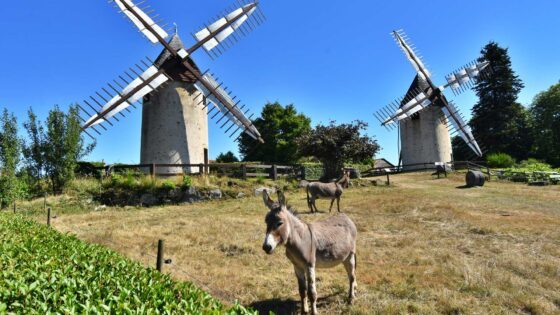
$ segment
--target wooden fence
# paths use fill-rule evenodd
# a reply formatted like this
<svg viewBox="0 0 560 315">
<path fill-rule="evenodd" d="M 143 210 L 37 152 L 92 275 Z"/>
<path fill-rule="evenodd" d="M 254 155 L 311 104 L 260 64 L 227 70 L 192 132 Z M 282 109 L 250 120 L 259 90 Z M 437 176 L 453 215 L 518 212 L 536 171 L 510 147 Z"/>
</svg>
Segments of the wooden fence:
<svg viewBox="0 0 560 315">
<path fill-rule="evenodd" d="M 126 170 L 134 170 L 155 176 L 175 176 L 187 174 L 193 174 L 197 175 L 215 173 L 219 175 L 243 178 L 243 179 L 259 177 L 269 178 L 273 180 L 283 177 L 290 177 L 297 178 L 301 177 L 302 173 L 301 167 L 297 166 L 293 166 L 277 165 L 273 164 L 269 165 L 253 164 L 226 164 L 213 163 L 209 164 L 153 164 L 119 165 L 110 165 L 96 169 L 103 170 L 107 176 L 115 172 Z"/>
<path fill-rule="evenodd" d="M 450 168 L 452 170 L 478 170 L 486 174 L 490 180 L 492 174 L 489 167 L 484 165 L 485 162 L 457 161 L 443 163 L 441 162 L 433 162 L 419 163 L 397 166 L 386 168 L 373 168 L 364 172 L 363 175 L 368 176 L 386 176 L 388 173 L 393 174 L 409 173 L 414 172 L 437 171 L 438 167 L 448 166 L 444 169 Z"/>
</svg>

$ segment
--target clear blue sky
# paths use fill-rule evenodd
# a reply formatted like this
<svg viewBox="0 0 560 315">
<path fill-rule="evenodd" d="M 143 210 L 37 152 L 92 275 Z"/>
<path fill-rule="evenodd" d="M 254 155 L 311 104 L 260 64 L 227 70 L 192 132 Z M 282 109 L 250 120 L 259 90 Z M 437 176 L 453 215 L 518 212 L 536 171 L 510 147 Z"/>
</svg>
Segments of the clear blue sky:
<svg viewBox="0 0 560 315">
<path fill-rule="evenodd" d="M 294 103 L 296 108 L 312 118 L 312 124 L 326 123 L 332 119 L 345 123 L 359 118 L 370 123 L 369 134 L 375 135 L 383 149 L 379 155 L 395 161 L 397 154 L 397 133 L 385 131 L 372 116 L 373 112 L 404 93 L 415 73 L 390 36 L 390 30 L 403 28 L 420 50 L 432 72 L 436 83 L 442 82 L 449 72 L 478 57 L 481 47 L 491 40 L 509 48 L 514 69 L 526 85 L 520 96 L 520 102 L 528 106 L 536 93 L 549 87 L 560 79 L 560 18 L 560 2 L 556 0 L 538 1 L 391 1 L 354 0 L 348 1 L 329 1 L 261 0 L 262 8 L 269 20 L 217 60 L 212 62 L 202 51 L 193 57 L 202 69 L 211 68 L 257 115 L 266 102 L 278 101 L 284 104 Z M 161 48 L 150 44 L 112 7 L 104 0 L 73 1 L 68 0 L 46 1 L 7 1 L 2 8 L 0 54 L 2 65 L 0 77 L 0 106 L 15 112 L 21 122 L 25 119 L 27 107 L 32 106 L 42 119 L 55 103 L 65 108 L 73 102 L 83 100 L 144 56 L 156 57 Z M 137 110 L 99 138 L 97 147 L 88 159 L 112 162 L 135 163 L 139 161 L 141 111 Z M 231 1 L 160 0 L 150 3 L 168 22 L 176 22 L 186 44 L 192 43 L 191 32 L 230 5 Z M 211 158 L 226 150 L 237 150 L 237 146 L 211 123 L 210 142 Z M 470 92 L 454 99 L 468 117 L 477 98 Z"/>
</svg>

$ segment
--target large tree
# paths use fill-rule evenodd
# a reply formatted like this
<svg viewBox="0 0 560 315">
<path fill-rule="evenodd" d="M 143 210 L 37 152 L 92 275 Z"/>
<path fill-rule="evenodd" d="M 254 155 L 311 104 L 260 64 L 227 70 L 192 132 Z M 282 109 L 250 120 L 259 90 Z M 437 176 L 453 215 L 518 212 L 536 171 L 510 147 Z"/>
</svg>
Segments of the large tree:
<svg viewBox="0 0 560 315">
<path fill-rule="evenodd" d="M 67 113 L 60 110 L 57 105 L 49 113 L 46 123 L 43 145 L 43 160 L 45 172 L 50 182 L 53 193 L 60 193 L 63 189 L 74 177 L 74 171 L 77 165 L 77 161 L 89 153 L 94 148 L 95 143 L 86 145 L 82 135 L 80 125 L 77 107 L 71 106 Z"/>
<path fill-rule="evenodd" d="M 279 102 L 266 104 L 263 109 L 260 117 L 252 122 L 260 132 L 265 143 L 260 144 L 245 134 L 240 137 L 239 149 L 244 161 L 259 161 L 273 163 L 291 164 L 296 163 L 299 157 L 297 153 L 296 139 L 311 129 L 311 120 L 306 116 L 297 112 L 293 105 L 282 106 Z"/>
<path fill-rule="evenodd" d="M 23 152 L 27 169 L 32 178 L 39 179 L 44 175 L 44 148 L 45 136 L 43 127 L 41 123 L 37 118 L 37 117 L 31 107 L 28 111 L 28 120 L 23 124 L 24 128 L 27 132 L 27 141 L 24 143 Z"/>
<path fill-rule="evenodd" d="M 325 179 L 331 179 L 339 175 L 344 164 L 350 162 L 359 163 L 373 158 L 380 148 L 377 142 L 374 138 L 361 134 L 367 127 L 367 123 L 360 121 L 356 121 L 352 123 L 342 124 L 337 125 L 335 121 L 331 121 L 329 125 L 318 125 L 317 127 L 301 136 L 298 140 L 299 153 L 303 156 L 311 156 L 316 158 L 323 164 L 325 171 Z"/>
<path fill-rule="evenodd" d="M 20 196 L 20 186 L 16 174 L 19 163 L 21 159 L 21 141 L 18 135 L 18 130 L 17 121 L 14 115 L 8 112 L 5 108 L 0 118 L 0 199 L 1 206 L 4 207 L 10 204 Z"/>
<path fill-rule="evenodd" d="M 475 89 L 479 99 L 478 103 L 473 107 L 471 125 L 475 136 L 488 151 L 487 153 L 506 153 L 519 160 L 526 159 L 529 155 L 532 144 L 531 127 L 528 112 L 517 100 L 518 95 L 524 86 L 522 82 L 512 69 L 511 62 L 507 49 L 500 47 L 497 43 L 491 42 L 482 49 L 479 61 L 485 60 L 490 61 L 493 72 L 488 78 L 482 78 L 478 80 Z"/>
<path fill-rule="evenodd" d="M 534 122 L 535 150 L 538 158 L 545 160 L 546 162 L 560 167 L 560 82 L 558 84 L 551 86 L 548 90 L 541 93 L 536 96 L 530 110 Z"/>
</svg>

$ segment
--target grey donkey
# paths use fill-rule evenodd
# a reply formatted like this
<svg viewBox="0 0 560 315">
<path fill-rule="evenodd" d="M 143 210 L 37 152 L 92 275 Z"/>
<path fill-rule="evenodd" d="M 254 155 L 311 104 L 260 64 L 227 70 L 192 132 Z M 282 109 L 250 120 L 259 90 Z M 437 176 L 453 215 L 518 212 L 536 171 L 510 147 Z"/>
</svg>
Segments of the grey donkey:
<svg viewBox="0 0 560 315">
<path fill-rule="evenodd" d="M 349 287 L 348 302 L 351 304 L 355 296 L 356 286 L 356 246 L 357 230 L 355 225 L 347 215 L 341 214 L 313 223 L 306 223 L 300 220 L 287 206 L 286 198 L 282 192 L 278 192 L 278 202 L 274 202 L 265 190 L 263 196 L 264 203 L 270 210 L 266 216 L 265 221 L 267 226 L 263 249 L 268 254 L 272 254 L 277 246 L 285 245 L 287 258 L 293 263 L 298 283 L 302 306 L 302 314 L 309 313 L 308 295 L 311 301 L 311 314 L 317 314 L 316 272 L 316 268 L 330 268 L 343 263 L 348 275 Z"/>
<path fill-rule="evenodd" d="M 337 208 L 340 213 L 340 199 L 344 189 L 348 188 L 350 181 L 350 176 L 348 171 L 343 170 L 343 174 L 342 178 L 335 182 L 327 183 L 315 182 L 307 184 L 307 201 L 309 209 L 312 213 L 318 211 L 316 204 L 316 199 L 322 198 L 331 199 L 331 203 L 330 205 L 329 212 L 331 212 L 335 199 L 337 202 Z"/>
</svg>

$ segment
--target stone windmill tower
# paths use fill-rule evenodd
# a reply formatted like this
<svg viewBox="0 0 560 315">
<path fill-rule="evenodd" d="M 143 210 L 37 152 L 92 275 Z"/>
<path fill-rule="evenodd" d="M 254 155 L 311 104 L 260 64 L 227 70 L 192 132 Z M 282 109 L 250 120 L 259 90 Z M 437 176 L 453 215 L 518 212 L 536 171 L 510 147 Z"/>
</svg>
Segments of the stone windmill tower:
<svg viewBox="0 0 560 315">
<path fill-rule="evenodd" d="M 168 72 L 173 81 L 157 91 L 147 95 L 143 98 L 142 115 L 141 145 L 140 164 L 201 164 L 205 162 L 205 157 L 208 153 L 209 146 L 208 135 L 208 120 L 206 109 L 201 109 L 200 103 L 203 98 L 202 94 L 194 85 L 197 80 L 182 64 L 175 63 L 170 53 L 165 49 L 155 61 L 156 67 L 165 67 L 172 70 Z M 172 48 L 178 51 L 185 48 L 179 36 L 175 34 L 169 43 Z M 158 168 L 158 173 L 181 173 L 183 169 L 169 168 Z M 189 57 L 189 61 L 197 71 L 198 69 Z"/>
<path fill-rule="evenodd" d="M 452 161 L 452 149 L 450 136 L 447 124 L 447 120 L 442 110 L 443 104 L 438 100 L 435 104 L 421 112 L 414 114 L 410 119 L 399 122 L 400 143 L 401 141 L 400 157 L 402 165 L 410 165 L 428 162 L 448 162 Z M 417 74 L 406 95 L 413 99 L 415 91 L 428 89 L 428 83 Z M 403 101 L 401 105 L 407 104 Z M 414 169 L 414 167 L 409 167 L 409 169 Z M 423 169 L 423 166 L 418 167 Z"/>
<path fill-rule="evenodd" d="M 464 119 L 452 102 L 448 101 L 443 92 L 446 88 L 450 87 L 456 95 L 472 87 L 472 81 L 479 76 L 486 76 L 490 68 L 488 62 L 472 62 L 460 70 L 454 72 L 446 77 L 447 83 L 441 86 L 436 86 L 431 79 L 431 75 L 408 41 L 407 36 L 401 31 L 394 31 L 392 34 L 398 44 L 417 72 L 416 76 L 405 96 L 380 110 L 375 114 L 384 127 L 392 128 L 394 124 L 398 125 L 402 147 L 400 154 L 400 159 L 405 170 L 413 170 L 417 168 L 424 168 L 424 165 L 414 166 L 409 164 L 442 162 L 446 163 L 452 161 L 452 151 L 450 133 L 455 133 L 461 137 L 477 156 L 482 156 L 482 152 L 469 127 L 464 121 Z"/>
<path fill-rule="evenodd" d="M 141 8 L 131 0 L 114 0 L 115 5 L 151 43 L 164 45 L 164 50 L 154 62 L 148 58 L 128 71 L 88 100 L 84 100 L 85 106 L 77 105 L 89 118 L 83 119 L 82 131 L 90 135 L 90 129 L 100 135 L 99 127 L 107 131 L 106 125 L 111 125 L 143 99 L 141 146 L 141 163 L 174 165 L 179 164 L 200 164 L 204 163 L 208 148 L 208 114 L 216 121 L 229 137 L 237 140 L 242 132 L 258 141 L 263 142 L 259 132 L 247 116 L 248 110 L 244 110 L 245 105 L 239 106 L 240 102 L 220 83 L 208 72 L 201 72 L 190 56 L 202 47 L 211 57 L 217 57 L 233 44 L 238 38 L 236 31 L 240 30 L 243 36 L 265 20 L 258 6 L 258 2 L 248 3 L 241 3 L 241 7 L 223 15 L 215 22 L 200 29 L 194 36 L 196 43 L 187 49 L 177 34 L 170 37 L 168 33 L 154 21 L 155 16 L 150 16 L 144 12 L 147 7 Z M 158 174 L 164 175 L 183 172 L 182 168 L 169 166 L 158 168 Z"/>
</svg>

